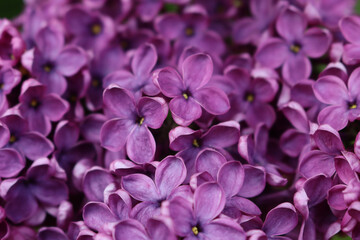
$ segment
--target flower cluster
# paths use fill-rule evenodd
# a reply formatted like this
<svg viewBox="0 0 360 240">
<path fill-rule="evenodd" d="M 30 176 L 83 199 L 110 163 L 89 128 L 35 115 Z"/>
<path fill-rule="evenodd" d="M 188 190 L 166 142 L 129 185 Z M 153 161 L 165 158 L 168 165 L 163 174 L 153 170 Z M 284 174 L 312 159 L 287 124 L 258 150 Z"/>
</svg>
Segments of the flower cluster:
<svg viewBox="0 0 360 240">
<path fill-rule="evenodd" d="M 17 240 L 39 239 L 44 240 L 256 240 L 294 239 L 305 240 L 328 239 L 345 236 L 360 240 L 360 16 L 353 14 L 354 0 L 25 0 L 26 5 L 22 14 L 12 21 L 0 19 L 0 239 Z"/>
</svg>

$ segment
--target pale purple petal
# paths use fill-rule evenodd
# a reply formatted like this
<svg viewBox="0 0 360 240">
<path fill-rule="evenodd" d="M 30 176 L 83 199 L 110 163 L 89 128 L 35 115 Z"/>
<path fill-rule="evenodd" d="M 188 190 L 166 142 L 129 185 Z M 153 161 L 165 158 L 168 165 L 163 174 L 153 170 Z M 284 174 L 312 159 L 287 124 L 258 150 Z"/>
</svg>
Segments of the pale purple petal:
<svg viewBox="0 0 360 240">
<path fill-rule="evenodd" d="M 344 199 L 344 195 L 343 192 L 346 188 L 346 185 L 340 184 L 334 186 L 330 189 L 329 190 L 327 198 L 328 203 L 330 207 L 336 210 L 344 210 L 348 207 Z"/>
<path fill-rule="evenodd" d="M 315 97 L 320 101 L 327 104 L 335 104 L 339 105 L 343 102 L 347 101 L 349 99 L 349 95 L 345 84 L 341 79 L 335 76 L 323 76 L 317 80 L 313 86 Z"/>
<path fill-rule="evenodd" d="M 200 117 L 202 113 L 201 106 L 191 97 L 190 96 L 187 100 L 182 96 L 178 96 L 171 100 L 169 104 L 169 107 L 172 113 L 174 119 L 177 124 L 184 126 L 190 125 L 192 122 Z"/>
<path fill-rule="evenodd" d="M 89 202 L 84 206 L 83 211 L 83 218 L 86 225 L 92 229 L 93 229 L 100 232 L 106 232 L 107 230 L 108 224 L 114 222 L 119 221 L 111 211 L 107 205 L 101 202 Z"/>
<path fill-rule="evenodd" d="M 158 198 L 159 194 L 155 185 L 152 179 L 151 179 L 145 175 L 141 174 L 132 174 L 122 178 L 122 185 L 123 187 L 131 196 L 140 201 L 156 201 Z"/>
<path fill-rule="evenodd" d="M 345 128 L 348 122 L 349 115 L 347 109 L 345 108 L 346 107 L 333 105 L 334 106 L 329 106 L 324 108 L 319 114 L 318 117 L 318 121 L 320 125 L 326 124 L 330 125 L 332 127 L 337 130 L 341 130 L 341 129 Z"/>
<path fill-rule="evenodd" d="M 281 36 L 288 41 L 292 41 L 296 40 L 301 39 L 304 33 L 307 24 L 305 15 L 294 7 L 290 7 L 280 14 L 276 22 L 276 29 L 280 36 Z"/>
<path fill-rule="evenodd" d="M 194 218 L 192 207 L 190 202 L 181 197 L 176 197 L 170 201 L 169 208 L 169 214 L 171 218 L 174 222 L 174 230 L 177 235 L 184 237 L 190 234 L 191 232 L 191 228 L 197 224 L 195 217 Z"/>
<path fill-rule="evenodd" d="M 290 53 L 287 44 L 283 41 L 284 40 L 272 38 L 274 39 L 269 39 L 264 43 L 260 46 L 255 54 L 255 59 L 261 63 L 264 66 L 272 68 L 276 68 L 282 65 L 287 58 Z"/>
<path fill-rule="evenodd" d="M 35 160 L 39 158 L 48 156 L 49 154 L 53 152 L 54 148 L 54 147 L 50 140 L 49 140 L 42 135 L 38 133 L 34 132 L 30 132 L 21 136 L 18 141 L 15 142 L 13 146 L 17 149 L 21 151 L 27 157 L 32 160 Z"/>
<path fill-rule="evenodd" d="M 23 157 L 16 151 L 12 149 L 5 148 L 0 150 L 0 177 L 5 178 L 13 177 L 17 175 L 25 166 L 25 162 Z"/>
<path fill-rule="evenodd" d="M 327 125 L 322 125 L 317 129 L 313 135 L 315 141 L 319 149 L 327 153 L 332 154 L 338 154 L 343 150 L 345 150 L 339 134 L 336 130 Z"/>
<path fill-rule="evenodd" d="M 219 170 L 219 171 L 217 175 L 217 180 L 219 184 L 223 189 L 227 198 L 231 197 L 237 194 L 240 190 L 243 184 L 245 175 L 244 170 L 244 169 L 241 163 L 236 161 L 232 161 L 224 164 Z"/>
<path fill-rule="evenodd" d="M 204 86 L 205 84 L 209 82 L 213 72 L 213 63 L 210 56 L 209 55 L 198 53 L 200 54 L 196 54 L 189 56 L 191 57 L 186 58 L 182 65 L 182 73 L 184 81 L 186 87 L 190 88 L 190 90 L 195 91 L 200 88 Z"/>
<path fill-rule="evenodd" d="M 305 155 L 304 158 L 300 164 L 299 169 L 300 173 L 307 178 L 308 178 L 321 174 L 323 174 L 329 177 L 331 177 L 335 171 L 334 161 L 334 157 L 329 155 L 328 154 L 321 151 L 315 150 L 313 150 Z"/>
<path fill-rule="evenodd" d="M 204 144 L 211 147 L 218 148 L 223 148 L 228 147 L 238 142 L 240 135 L 240 126 L 237 122 L 233 121 L 228 121 L 213 126 L 203 135 L 202 139 Z"/>
<path fill-rule="evenodd" d="M 59 121 L 68 110 L 69 106 L 68 102 L 59 97 L 58 95 L 54 94 L 50 94 L 46 96 L 45 96 L 42 103 L 41 108 L 42 112 L 52 121 Z"/>
<path fill-rule="evenodd" d="M 204 183 L 199 187 L 195 190 L 194 199 L 194 214 L 200 221 L 205 223 L 210 221 L 218 215 L 220 214 L 224 207 L 226 201 L 224 192 L 221 188 L 217 183 Z"/>
<path fill-rule="evenodd" d="M 85 52 L 81 49 L 77 47 L 71 46 L 64 48 L 61 52 L 56 61 L 56 70 L 60 73 L 65 76 L 71 76 L 78 72 L 87 62 L 87 58 Z"/>
<path fill-rule="evenodd" d="M 185 89 L 185 88 L 183 80 L 177 71 L 173 68 L 169 67 L 166 67 L 162 69 L 157 73 L 157 77 L 154 80 L 155 85 L 157 85 L 160 89 L 163 94 L 168 97 L 173 97 L 180 96 Z"/>
<path fill-rule="evenodd" d="M 86 172 L 86 173 L 83 179 L 83 190 L 86 196 L 89 200 L 96 201 L 103 201 L 104 199 L 104 191 L 106 187 L 110 184 L 114 182 L 114 179 L 112 175 L 106 170 L 98 167 L 95 167 Z"/>
<path fill-rule="evenodd" d="M 309 78 L 309 77 L 311 73 L 312 66 L 310 61 L 307 57 L 300 53 L 299 54 L 290 56 L 285 62 L 282 69 L 282 73 L 284 78 L 291 86 L 301 81 L 301 80 Z"/>
<path fill-rule="evenodd" d="M 197 155 L 195 162 L 195 166 L 196 172 L 207 172 L 215 179 L 220 168 L 225 162 L 226 164 L 226 158 L 219 152 L 215 150 L 208 148 L 206 148 Z"/>
<path fill-rule="evenodd" d="M 230 104 L 226 94 L 222 91 L 216 88 L 206 87 L 204 87 L 195 92 L 193 96 L 195 100 L 199 102 L 202 107 L 208 112 L 215 115 L 220 115 L 226 113 L 230 108 Z"/>
<path fill-rule="evenodd" d="M 169 156 L 163 159 L 157 168 L 155 174 L 155 181 L 156 185 L 159 190 L 161 196 L 165 197 L 169 196 L 172 191 L 181 184 L 182 184 L 185 179 L 187 173 L 185 165 L 182 159 L 177 157 Z"/>
<path fill-rule="evenodd" d="M 350 16 L 342 19 L 339 23 L 340 29 L 345 38 L 351 43 L 360 44 L 360 36 L 357 34 L 360 30 L 360 18 L 357 16 Z"/>
<path fill-rule="evenodd" d="M 129 136 L 134 130 L 136 126 L 132 121 L 124 119 L 119 119 L 115 118 L 104 123 L 104 124 L 101 129 L 100 137 L 101 145 L 105 148 L 110 150 L 111 151 L 116 152 L 121 150 L 125 145 Z"/>
<path fill-rule="evenodd" d="M 303 44 L 303 49 L 307 56 L 314 58 L 316 58 L 320 57 L 326 52 L 330 45 L 331 41 L 331 37 L 330 33 L 326 30 L 318 28 L 311 28 L 306 31 L 302 44 Z"/>
<path fill-rule="evenodd" d="M 140 126 L 136 126 L 134 129 L 130 134 L 127 141 L 126 146 L 127 155 L 128 155 L 130 159 L 139 164 L 147 163 L 152 161 L 154 157 L 156 148 L 156 144 L 153 136 L 149 129 L 145 126 L 144 125 Z"/>
<path fill-rule="evenodd" d="M 147 228 L 149 235 L 152 240 L 175 240 L 177 239 L 174 234 L 164 222 L 160 220 L 154 219 L 150 219 L 147 224 Z"/>
<path fill-rule="evenodd" d="M 133 96 L 132 93 L 125 89 L 119 87 L 115 85 L 111 85 L 104 91 L 103 98 L 105 113 L 107 113 L 111 116 L 115 116 L 117 117 L 131 119 L 133 116 L 135 112 L 135 101 Z"/>
<path fill-rule="evenodd" d="M 151 71 L 155 65 L 157 60 L 157 53 L 155 47 L 151 44 L 146 44 L 140 47 L 139 47 L 137 51 L 136 51 L 132 61 L 131 66 L 133 73 L 137 76 L 147 76 Z"/>
<path fill-rule="evenodd" d="M 244 231 L 236 222 L 229 219 L 217 219 L 213 221 L 209 224 L 204 227 L 204 233 L 209 239 L 214 240 L 244 240 L 246 239 L 246 235 Z"/>
<path fill-rule="evenodd" d="M 257 167 L 249 165 L 244 165 L 245 180 L 238 194 L 239 196 L 248 197 L 253 197 L 259 195 L 265 188 L 266 183 L 266 179 L 265 170 L 261 167 Z"/>
<path fill-rule="evenodd" d="M 120 222 L 115 226 L 114 233 L 114 239 L 117 240 L 127 240 L 131 239 L 135 240 L 149 240 L 149 239 L 146 233 L 145 229 L 142 224 L 137 221 L 132 219 L 128 219 Z"/>
<path fill-rule="evenodd" d="M 68 238 L 64 232 L 60 229 L 56 227 L 44 227 L 39 230 L 37 239 L 40 240 L 68 240 Z"/>
<path fill-rule="evenodd" d="M 151 128 L 156 129 L 160 128 L 162 125 L 168 113 L 168 107 L 164 99 L 159 97 L 154 98 L 144 97 L 139 100 L 138 105 L 139 112 L 140 116 L 144 118 L 144 124 L 145 124 Z"/>
</svg>

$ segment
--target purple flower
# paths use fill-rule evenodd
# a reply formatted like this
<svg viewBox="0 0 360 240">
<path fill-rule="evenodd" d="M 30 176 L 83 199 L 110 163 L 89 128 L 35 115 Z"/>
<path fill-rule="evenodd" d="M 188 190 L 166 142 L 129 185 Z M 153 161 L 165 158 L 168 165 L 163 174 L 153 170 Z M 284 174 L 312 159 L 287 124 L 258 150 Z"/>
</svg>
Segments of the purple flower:
<svg viewBox="0 0 360 240">
<path fill-rule="evenodd" d="M 234 121 L 228 121 L 212 126 L 208 131 L 204 133 L 199 130 L 195 131 L 189 128 L 179 126 L 173 129 L 169 132 L 170 146 L 172 150 L 178 151 L 177 156 L 181 157 L 184 161 L 187 169 L 187 176 L 186 181 L 190 180 L 189 179 L 195 171 L 195 162 L 198 157 L 200 152 L 205 149 L 210 149 L 210 151 L 205 151 L 210 155 L 204 155 L 205 159 L 207 157 L 224 158 L 222 154 L 227 155 L 224 149 L 225 148 L 229 147 L 238 142 L 240 135 L 240 127 L 238 123 Z"/>
<path fill-rule="evenodd" d="M 3 130 L 0 131 L 2 143 L 6 148 L 10 148 L 15 150 L 21 154 L 23 159 L 25 156 L 31 160 L 35 160 L 39 158 L 45 157 L 52 153 L 54 149 L 53 144 L 41 134 L 37 132 L 29 131 L 29 127 L 27 121 L 21 117 L 17 115 L 8 115 L 1 118 L 0 120 L 3 124 Z M 12 153 L 8 157 L 11 159 L 17 158 L 17 156 Z M 15 160 L 14 163 L 19 161 Z"/>
<path fill-rule="evenodd" d="M 267 67 L 276 68 L 282 66 L 282 74 L 286 83 L 292 86 L 293 85 L 301 80 L 308 78 L 311 72 L 311 64 L 308 57 L 314 58 L 318 58 L 324 54 L 329 47 L 331 40 L 331 35 L 327 30 L 314 27 L 306 30 L 307 23 L 306 18 L 301 12 L 293 7 L 290 7 L 280 14 L 276 22 L 276 29 L 281 38 L 269 38 L 260 45 L 256 52 L 255 57 L 261 64 Z"/>
<path fill-rule="evenodd" d="M 131 160 L 140 164 L 152 161 L 154 157 L 156 147 L 154 138 L 148 127 L 155 129 L 160 128 L 167 115 L 168 111 L 167 105 L 163 99 L 158 97 L 154 98 L 146 97 L 142 97 L 136 103 L 133 94 L 129 91 L 114 85 L 110 85 L 104 92 L 104 106 L 106 114 L 111 118 L 103 126 L 101 130 L 101 144 L 107 149 L 114 151 L 119 151 L 126 145 L 127 154 Z"/>
<path fill-rule="evenodd" d="M 155 86 L 151 79 L 151 75 L 150 74 L 156 63 L 158 56 L 155 47 L 151 44 L 145 44 L 137 49 L 131 62 L 132 73 L 128 71 L 124 70 L 116 71 L 106 76 L 103 83 L 103 87 L 107 87 L 112 84 L 116 84 L 121 87 L 132 91 L 137 99 L 144 93 L 147 95 L 154 96 L 158 94 L 159 92 L 158 88 Z"/>
<path fill-rule="evenodd" d="M 49 134 L 51 130 L 51 121 L 59 121 L 64 115 L 67 111 L 69 107 L 68 103 L 57 95 L 52 93 L 48 94 L 46 92 L 46 87 L 34 79 L 30 79 L 23 83 L 21 93 L 19 97 L 19 110 L 22 116 L 28 121 L 30 130 L 39 132 L 45 136 Z"/>
<path fill-rule="evenodd" d="M 348 16 L 350 17 L 345 17 L 339 21 L 339 25 L 340 29 L 346 40 L 351 43 L 345 45 L 344 48 L 343 57 L 343 61 L 347 64 L 351 64 L 351 65 L 359 63 L 360 59 L 360 57 L 358 53 L 360 45 L 360 39 L 357 34 L 355 34 L 360 28 L 360 17 L 356 16 Z"/>
<path fill-rule="evenodd" d="M 54 30 L 49 27 L 45 27 L 39 32 L 36 38 L 36 46 L 34 53 L 34 57 L 31 70 L 36 78 L 47 87 L 48 92 L 55 93 L 62 95 L 66 89 L 67 85 L 65 77 L 71 76 L 78 72 L 87 62 L 87 58 L 82 49 L 76 46 L 68 46 L 64 47 L 64 36 L 58 30 Z"/>
<path fill-rule="evenodd" d="M 319 150 L 312 150 L 303 155 L 300 160 L 299 171 L 304 177 L 309 178 L 321 174 L 330 177 L 334 174 L 335 170 L 334 159 L 336 156 L 340 155 L 344 148 L 343 144 L 340 137 L 339 133 L 328 125 L 322 125 L 313 133 L 313 138 Z"/>
<path fill-rule="evenodd" d="M 67 12 L 64 19 L 65 23 L 66 30 L 74 37 L 73 42 L 87 49 L 93 48 L 97 50 L 101 49 L 106 46 L 107 42 L 113 37 L 115 32 L 113 20 L 112 19 L 97 12 L 90 12 L 83 8 L 79 7 L 74 7 Z"/>
<path fill-rule="evenodd" d="M 7 101 L 6 96 L 11 93 L 11 92 L 16 85 L 18 85 L 21 80 L 21 74 L 18 70 L 8 67 L 3 67 L 0 71 L 0 106 L 5 106 Z"/>
<path fill-rule="evenodd" d="M 195 190 L 193 204 L 180 197 L 177 197 L 170 201 L 169 207 L 169 215 L 174 223 L 174 230 L 177 235 L 183 237 L 187 240 L 194 239 L 208 239 L 212 240 L 219 239 L 238 239 L 242 240 L 246 239 L 244 230 L 234 221 L 229 218 L 221 218 L 215 219 L 223 210 L 226 201 L 224 192 L 220 186 L 216 183 L 209 182 L 203 184 Z"/>
<path fill-rule="evenodd" d="M 159 17 L 155 19 L 155 28 L 163 37 L 176 40 L 175 47 L 176 52 L 176 56 L 179 56 L 183 49 L 189 46 L 193 46 L 198 48 L 202 51 L 208 52 L 217 56 L 224 54 L 225 46 L 220 36 L 215 32 L 208 29 L 208 17 L 204 13 L 204 9 L 198 6 L 197 6 L 182 15 L 172 14 L 166 14 Z"/>
<path fill-rule="evenodd" d="M 18 30 L 12 24 L 9 20 L 5 19 L 1 19 L 0 24 L 0 41 L 1 45 L 0 50 L 0 66 L 4 67 L 5 66 L 15 66 L 19 61 L 21 57 L 25 50 L 25 43 L 23 39 L 22 39 Z"/>
<path fill-rule="evenodd" d="M 174 233 L 171 231 L 169 226 L 162 220 L 153 218 L 148 221 L 146 230 L 143 225 L 134 219 L 130 219 L 119 222 L 115 227 L 114 238 L 116 240 L 126 240 L 130 239 L 143 240 L 175 240 L 177 239 Z"/>
<path fill-rule="evenodd" d="M 195 120 L 201 117 L 202 109 L 203 108 L 208 112 L 215 115 L 223 114 L 229 110 L 229 101 L 225 93 L 218 89 L 213 87 L 207 87 L 206 85 L 209 81 L 212 75 L 213 68 L 213 64 L 210 56 L 203 54 L 194 54 L 186 59 L 182 64 L 181 75 L 173 68 L 167 67 L 159 71 L 154 79 L 155 84 L 159 87 L 162 93 L 166 96 L 172 98 L 169 105 L 174 120 L 180 125 L 187 126 Z"/>
<path fill-rule="evenodd" d="M 261 69 L 253 70 L 252 76 L 243 69 L 234 67 L 229 67 L 225 72 L 225 77 L 231 81 L 230 85 L 234 86 L 229 94 L 229 98 L 231 103 L 231 109 L 224 115 L 220 117 L 222 119 L 241 120 L 245 119 L 246 123 L 254 128 L 261 123 L 265 123 L 267 127 L 271 127 L 275 120 L 276 116 L 273 108 L 269 104 L 274 98 L 278 90 L 278 84 L 276 80 L 277 74 L 269 69 Z"/>
<path fill-rule="evenodd" d="M 39 230 L 37 238 L 39 240 L 54 240 L 52 239 L 61 240 L 68 240 L 68 238 L 64 232 L 60 229 L 56 227 L 44 227 Z"/>
<path fill-rule="evenodd" d="M 2 197 L 6 200 L 5 209 L 7 217 L 14 223 L 18 223 L 26 221 L 34 225 L 41 224 L 44 220 L 46 216 L 46 207 L 57 207 L 61 202 L 67 198 L 68 194 L 68 190 L 65 181 L 66 176 L 62 169 L 57 164 L 57 163 L 46 158 L 42 158 L 35 161 L 27 171 L 26 176 L 15 179 L 9 179 L 2 182 L 1 186 L 3 190 Z"/>
<path fill-rule="evenodd" d="M 171 199 L 171 196 L 185 179 L 186 175 L 186 167 L 181 158 L 169 156 L 160 162 L 155 172 L 154 181 L 150 178 L 143 174 L 131 174 L 122 178 L 122 186 L 132 197 L 142 202 L 134 207 L 131 213 L 132 217 L 144 224 L 146 224 L 149 219 L 160 214 L 160 206 L 163 201 Z"/>
<path fill-rule="evenodd" d="M 346 86 L 343 80 L 333 75 L 327 75 L 319 78 L 316 82 L 313 87 L 316 98 L 320 101 L 326 104 L 331 105 L 326 107 L 320 112 L 318 116 L 318 120 L 319 124 L 328 124 L 338 131 L 345 128 L 349 121 L 353 122 L 360 117 L 360 108 L 358 107 L 360 103 L 360 99 L 359 95 L 360 91 L 360 75 L 360 68 L 356 68 L 350 76 Z"/>
</svg>

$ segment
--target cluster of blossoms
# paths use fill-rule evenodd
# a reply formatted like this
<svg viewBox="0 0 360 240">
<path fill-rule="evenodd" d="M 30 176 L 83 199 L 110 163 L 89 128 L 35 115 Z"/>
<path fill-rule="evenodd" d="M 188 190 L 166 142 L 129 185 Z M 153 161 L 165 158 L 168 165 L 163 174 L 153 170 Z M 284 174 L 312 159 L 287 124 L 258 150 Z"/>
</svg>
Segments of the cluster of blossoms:
<svg viewBox="0 0 360 240">
<path fill-rule="evenodd" d="M 257 240 L 294 239 L 305 240 L 328 239 L 338 235 L 360 240 L 360 34 L 360 17 L 353 13 L 354 0 L 30 0 L 25 0 L 26 5 L 22 14 L 12 21 L 0 19 L 0 239 L 17 240 L 197 240 Z"/>
</svg>

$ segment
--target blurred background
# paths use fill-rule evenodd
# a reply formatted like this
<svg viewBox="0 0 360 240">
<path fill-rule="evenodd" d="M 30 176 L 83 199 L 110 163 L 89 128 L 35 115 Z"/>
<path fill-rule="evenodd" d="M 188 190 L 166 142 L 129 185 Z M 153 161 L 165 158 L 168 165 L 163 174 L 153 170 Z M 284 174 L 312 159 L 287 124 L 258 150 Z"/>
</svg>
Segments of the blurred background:
<svg viewBox="0 0 360 240">
<path fill-rule="evenodd" d="M 19 15 L 21 12 L 23 8 L 24 4 L 23 1 L 25 0 L 0 0 L 0 18 L 13 18 Z M 360 0 L 357 0 L 357 3 L 355 9 L 356 13 L 360 14 Z M 338 0 L 340 1 L 342 0 Z"/>
</svg>

